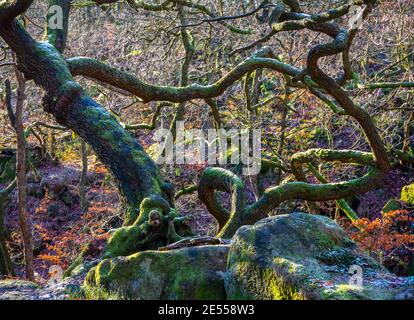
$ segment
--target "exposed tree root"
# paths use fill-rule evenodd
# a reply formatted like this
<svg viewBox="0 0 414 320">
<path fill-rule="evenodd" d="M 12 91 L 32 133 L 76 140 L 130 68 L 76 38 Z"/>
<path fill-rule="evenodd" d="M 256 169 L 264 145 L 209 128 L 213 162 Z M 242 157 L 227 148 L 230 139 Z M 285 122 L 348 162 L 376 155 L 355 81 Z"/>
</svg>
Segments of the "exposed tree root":
<svg viewBox="0 0 414 320">
<path fill-rule="evenodd" d="M 229 240 L 225 239 L 221 239 L 214 237 L 206 236 L 203 236 L 199 237 L 194 237 L 186 238 L 174 243 L 164 247 L 159 248 L 160 251 L 164 251 L 182 248 L 189 247 L 205 245 L 213 245 L 228 244 Z"/>
</svg>

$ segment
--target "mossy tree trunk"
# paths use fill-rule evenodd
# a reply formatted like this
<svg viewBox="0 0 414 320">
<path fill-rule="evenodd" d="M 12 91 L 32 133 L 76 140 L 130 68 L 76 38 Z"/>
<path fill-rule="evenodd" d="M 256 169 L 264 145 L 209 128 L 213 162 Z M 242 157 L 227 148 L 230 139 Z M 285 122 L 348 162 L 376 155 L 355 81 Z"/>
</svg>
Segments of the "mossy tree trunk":
<svg viewBox="0 0 414 320">
<path fill-rule="evenodd" d="M 25 272 L 27 280 L 35 281 L 34 272 L 32 225 L 27 210 L 27 186 L 26 165 L 27 151 L 23 120 L 23 111 L 25 96 L 25 81 L 22 74 L 16 70 L 16 76 L 18 80 L 17 99 L 16 98 L 15 128 L 17 139 L 16 166 L 17 184 L 17 198 L 20 228 L 22 235 L 24 252 L 25 268 Z"/>
<path fill-rule="evenodd" d="M 119 188 L 120 193 L 126 205 L 126 211 L 125 225 L 134 225 L 146 224 L 140 230 L 143 234 L 142 239 L 147 237 L 149 233 L 158 235 L 153 238 L 147 238 L 148 242 L 159 242 L 163 245 L 168 244 L 167 238 L 178 239 L 175 234 L 174 225 L 170 224 L 171 219 L 180 225 L 184 223 L 173 214 L 167 217 L 174 206 L 173 190 L 170 184 L 165 182 L 153 160 L 149 157 L 135 138 L 102 106 L 89 97 L 73 79 L 60 52 L 50 43 L 35 41 L 20 23 L 13 19 L 5 25 L 0 27 L 0 35 L 7 43 L 16 55 L 18 60 L 18 67 L 24 74 L 27 79 L 32 79 L 45 90 L 45 96 L 43 100 L 44 109 L 53 115 L 60 124 L 72 130 L 89 144 L 103 163 L 109 168 Z M 148 222 L 150 212 L 154 211 L 160 213 L 160 219 L 155 219 L 156 214 L 153 212 L 154 221 Z M 142 204 L 144 199 L 156 199 L 158 200 L 144 202 L 147 206 L 144 211 Z M 146 248 L 144 239 L 141 247 Z"/>
<path fill-rule="evenodd" d="M 27 179 L 26 175 L 27 149 L 27 145 L 23 120 L 23 112 L 25 97 L 25 92 L 26 82 L 22 74 L 15 68 L 15 73 L 18 85 L 17 90 L 17 94 L 14 113 L 12 103 L 12 92 L 9 79 L 5 81 L 6 91 L 6 103 L 8 114 L 11 124 L 15 131 L 17 139 L 16 162 L 15 168 L 17 185 L 17 203 L 20 229 L 22 236 L 26 278 L 29 280 L 34 281 L 34 271 L 33 248 L 32 228 L 30 218 L 27 212 Z"/>
</svg>

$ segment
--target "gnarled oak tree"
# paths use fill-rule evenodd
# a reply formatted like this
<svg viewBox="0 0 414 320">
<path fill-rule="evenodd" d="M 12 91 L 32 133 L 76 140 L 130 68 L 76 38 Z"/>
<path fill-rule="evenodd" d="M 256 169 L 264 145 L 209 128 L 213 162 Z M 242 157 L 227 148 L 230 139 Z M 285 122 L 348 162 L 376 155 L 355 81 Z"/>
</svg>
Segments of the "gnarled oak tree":
<svg viewBox="0 0 414 320">
<path fill-rule="evenodd" d="M 241 225 L 251 224 L 267 215 L 284 201 L 294 199 L 313 201 L 337 200 L 344 204 L 343 198 L 364 193 L 380 185 L 390 166 L 389 155 L 368 112 L 354 103 L 342 87 L 352 76 L 349 51 L 357 29 L 344 29 L 334 21 L 345 16 L 353 5 L 364 6 L 363 19 L 373 10 L 378 1 L 372 0 L 355 0 L 325 12 L 307 14 L 301 1 L 264 1 L 254 10 L 235 16 L 218 15 L 204 5 L 186 0 L 166 0 L 156 4 L 139 0 L 127 0 L 133 8 L 154 11 L 178 11 L 182 40 L 186 53 L 182 69 L 180 86 L 159 86 L 145 83 L 136 76 L 91 58 L 77 57 L 66 59 L 64 53 L 70 6 L 70 0 L 51 0 L 49 5 L 60 5 L 63 9 L 64 29 L 48 29 L 47 41 L 41 42 L 34 40 L 19 20 L 19 16 L 25 13 L 33 1 L 29 0 L 17 0 L 0 2 L 0 35 L 17 57 L 17 65 L 27 80 L 32 80 L 44 90 L 43 106 L 45 111 L 53 115 L 59 124 L 72 130 L 91 146 L 99 158 L 110 170 L 126 203 L 124 226 L 114 233 L 108 243 L 107 256 L 125 255 L 141 250 L 161 247 L 193 235 L 185 219 L 174 209 L 174 187 L 163 179 L 157 166 L 127 129 L 101 105 L 92 99 L 74 79 L 75 76 L 84 76 L 130 93 L 145 102 L 154 101 L 178 103 L 176 118 L 182 118 L 186 103 L 193 100 L 205 100 L 211 108 L 216 124 L 220 126 L 221 118 L 215 107 L 215 99 L 236 83 L 246 78 L 246 87 L 250 85 L 247 76 L 258 70 L 270 69 L 284 76 L 288 86 L 305 88 L 338 114 L 351 117 L 358 123 L 373 152 L 315 149 L 295 154 L 291 160 L 291 169 L 297 181 L 289 181 L 268 189 L 253 203 L 246 203 L 244 182 L 236 175 L 224 169 L 216 168 L 206 168 L 197 188 L 200 198 L 219 223 L 220 230 L 217 237 L 230 238 Z M 271 32 L 246 47 L 235 49 L 230 55 L 241 53 L 260 45 L 282 32 L 293 32 L 304 29 L 329 36 L 329 40 L 325 43 L 313 46 L 307 51 L 307 64 L 303 69 L 280 60 L 268 46 L 262 48 L 234 67 L 216 82 L 206 85 L 192 84 L 188 77 L 188 65 L 193 58 L 194 50 L 188 30 L 196 25 L 220 23 L 231 31 L 242 34 L 250 31 L 232 26 L 231 21 L 258 14 L 258 20 L 269 24 Z M 370 168 L 363 177 L 331 184 L 315 172 L 321 184 L 313 184 L 307 181 L 302 169 L 321 162 L 334 162 L 358 164 Z M 321 70 L 320 61 L 323 57 L 342 55 L 343 73 L 336 79 Z M 185 12 L 190 9 L 203 14 L 205 18 L 195 24 L 187 23 Z M 231 209 L 227 210 L 217 199 L 217 191 L 231 193 Z M 282 167 L 281 163 L 264 160 L 263 165 Z M 109 0 L 95 0 L 98 5 L 117 2 Z M 258 106 L 249 106 L 252 112 Z"/>
</svg>

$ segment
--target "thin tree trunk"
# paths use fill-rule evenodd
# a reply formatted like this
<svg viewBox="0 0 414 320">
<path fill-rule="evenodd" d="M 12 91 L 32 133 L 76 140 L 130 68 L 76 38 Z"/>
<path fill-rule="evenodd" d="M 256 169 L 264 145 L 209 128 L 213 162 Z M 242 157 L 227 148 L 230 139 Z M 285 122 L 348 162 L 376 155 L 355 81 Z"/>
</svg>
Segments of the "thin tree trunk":
<svg viewBox="0 0 414 320">
<path fill-rule="evenodd" d="M 282 157 L 283 150 L 285 145 L 285 138 L 287 123 L 288 109 L 284 106 L 281 117 L 280 134 L 279 144 L 277 149 L 277 153 L 280 158 Z M 282 172 L 280 168 L 277 170 L 276 177 L 276 185 L 280 185 L 282 178 Z"/>
<path fill-rule="evenodd" d="M 181 37 L 182 41 L 185 51 L 185 58 L 181 68 L 181 73 L 180 86 L 183 87 L 187 86 L 189 82 L 189 70 L 191 62 L 193 58 L 194 53 L 194 49 L 191 37 L 186 27 L 181 27 Z M 176 112 L 174 116 L 170 127 L 173 137 L 173 141 L 177 140 L 176 139 L 176 121 L 183 121 L 185 113 L 186 102 L 182 102 L 177 105 Z M 180 4 L 177 4 L 177 8 L 179 15 L 180 23 L 184 26 L 187 22 L 184 9 Z"/>
<path fill-rule="evenodd" d="M 26 165 L 26 141 L 24 136 L 23 117 L 23 113 L 25 85 L 25 81 L 22 74 L 16 70 L 16 74 L 18 81 L 16 108 L 15 119 L 15 127 L 17 138 L 17 145 L 16 166 L 17 180 L 18 202 L 18 209 L 20 226 L 23 240 L 25 264 L 26 278 L 33 281 L 34 277 L 33 250 L 33 241 L 31 231 L 31 225 L 30 220 L 27 214 L 27 188 Z"/>
</svg>

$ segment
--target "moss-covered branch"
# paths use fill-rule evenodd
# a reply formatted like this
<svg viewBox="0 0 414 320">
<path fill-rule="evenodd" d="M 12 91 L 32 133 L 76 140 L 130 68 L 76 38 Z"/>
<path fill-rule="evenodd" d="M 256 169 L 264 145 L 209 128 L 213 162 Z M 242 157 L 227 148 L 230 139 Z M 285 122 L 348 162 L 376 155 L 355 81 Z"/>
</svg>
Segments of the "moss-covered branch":
<svg viewBox="0 0 414 320">
<path fill-rule="evenodd" d="M 147 1 L 139 0 L 127 0 L 128 4 L 135 9 L 143 9 L 149 11 L 155 11 L 155 12 L 167 10 L 171 9 L 173 6 L 173 1 L 171 0 L 165 0 L 160 3 L 152 3 Z M 95 3 L 99 5 L 110 4 L 116 3 L 120 1 L 118 0 L 94 0 Z"/>
<path fill-rule="evenodd" d="M 371 168 L 367 174 L 360 178 L 342 182 L 321 184 L 312 184 L 304 182 L 290 182 L 282 184 L 278 186 L 267 189 L 261 198 L 257 202 L 250 205 L 244 210 L 243 219 L 244 224 L 251 224 L 260 219 L 266 217 L 269 212 L 277 207 L 283 202 L 287 200 L 296 199 L 312 201 L 326 201 L 335 200 L 365 193 L 373 189 L 381 183 L 383 178 L 382 172 L 375 168 Z"/>
<path fill-rule="evenodd" d="M 140 80 L 132 74 L 119 70 L 95 59 L 80 57 L 67 59 L 68 66 L 73 76 L 82 75 L 111 85 L 123 89 L 140 98 L 145 102 L 156 101 L 184 102 L 194 99 L 207 99 L 217 97 L 224 93 L 226 89 L 242 78 L 246 74 L 259 68 L 268 68 L 293 77 L 300 74 L 302 70 L 274 59 L 270 48 L 267 47 L 259 51 L 231 70 L 224 76 L 213 84 L 205 86 L 195 84 L 183 87 L 173 87 L 150 85 Z"/>
<path fill-rule="evenodd" d="M 319 149 L 310 149 L 304 152 L 299 152 L 292 156 L 291 160 L 291 164 L 292 172 L 298 177 L 303 177 L 302 165 L 306 163 L 311 163 L 315 161 L 349 163 L 362 165 L 369 166 L 375 166 L 375 161 L 374 161 L 372 153 L 353 150 L 341 150 Z"/>
<path fill-rule="evenodd" d="M 221 168 L 207 168 L 204 171 L 200 179 L 198 190 L 199 198 L 206 206 L 208 210 L 216 219 L 219 225 L 219 230 L 232 230 L 228 232 L 235 232 L 240 225 L 241 213 L 245 205 L 244 192 L 244 183 L 239 177 L 231 172 Z M 221 205 L 221 201 L 217 198 L 217 191 L 225 192 L 231 194 L 231 209 L 230 211 Z M 221 237 L 223 231 L 220 231 L 218 237 Z"/>
<path fill-rule="evenodd" d="M 404 81 L 402 82 L 391 82 L 375 83 L 371 83 L 364 86 L 365 90 L 366 89 L 372 90 L 381 88 L 382 89 L 389 89 L 408 88 L 414 88 L 414 82 Z"/>
<path fill-rule="evenodd" d="M 359 219 L 358 215 L 357 214 L 351 207 L 345 199 L 337 199 L 339 200 L 335 200 L 336 205 L 343 211 L 350 220 L 352 222 L 354 222 Z M 328 183 L 328 181 L 313 165 L 309 163 L 308 167 L 310 171 L 320 183 Z"/>
<path fill-rule="evenodd" d="M 340 199 L 365 193 L 379 185 L 383 178 L 383 172 L 377 168 L 372 153 L 349 150 L 340 151 L 321 149 L 312 149 L 305 152 L 299 153 L 293 156 L 291 160 L 292 171 L 300 181 L 296 182 L 287 182 L 275 187 L 270 188 L 265 191 L 258 201 L 248 205 L 244 204 L 244 185 L 240 178 L 226 170 L 218 168 L 208 168 L 202 174 L 198 190 L 200 199 L 206 206 L 210 213 L 215 217 L 219 224 L 220 230 L 218 237 L 223 238 L 230 238 L 239 227 L 246 224 L 252 224 L 258 220 L 263 218 L 285 201 L 296 199 L 312 201 L 320 201 L 339 200 L 338 205 L 349 214 L 351 219 L 358 218 L 352 212 L 346 202 Z M 371 167 L 363 177 L 342 182 L 330 183 L 324 178 L 320 179 L 321 184 L 312 184 L 307 182 L 302 171 L 302 164 L 311 163 L 316 160 L 328 162 L 352 163 Z M 217 197 L 216 191 L 226 192 L 232 195 L 231 211 L 225 209 Z"/>
<path fill-rule="evenodd" d="M 348 31 L 324 25 L 321 29 L 334 38 L 330 43 L 315 46 L 310 51 L 307 58 L 307 70 L 315 82 L 335 99 L 345 112 L 356 120 L 362 128 L 370 146 L 374 154 L 374 159 L 378 167 L 382 170 L 384 175 L 389 170 L 390 164 L 384 144 L 368 112 L 355 104 L 337 82 L 321 70 L 318 65 L 318 61 L 323 57 L 330 56 L 343 52 L 348 47 Z"/>
</svg>

